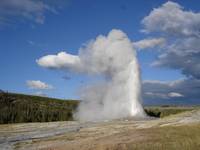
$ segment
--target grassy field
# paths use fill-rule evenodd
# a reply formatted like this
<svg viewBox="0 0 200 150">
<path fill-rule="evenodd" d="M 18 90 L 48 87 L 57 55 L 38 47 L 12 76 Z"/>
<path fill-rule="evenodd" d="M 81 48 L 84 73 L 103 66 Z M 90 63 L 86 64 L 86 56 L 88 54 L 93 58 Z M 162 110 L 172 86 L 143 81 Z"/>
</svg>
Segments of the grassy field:
<svg viewBox="0 0 200 150">
<path fill-rule="evenodd" d="M 73 111 L 75 111 L 80 101 L 76 100 L 63 100 L 51 98 L 36 96 L 20 94 L 8 93 L 0 93 L 0 124 L 11 123 L 33 122 L 41 122 L 62 121 L 66 121 L 73 120 Z M 146 113 L 150 116 L 157 117 L 164 117 L 169 115 L 178 113 L 194 109 L 195 108 L 189 107 L 169 107 L 163 106 L 165 107 L 145 107 L 145 109 Z"/>
<path fill-rule="evenodd" d="M 125 146 L 127 150 L 133 150 L 131 149 L 138 150 L 163 150 L 161 149 L 168 150 L 196 150 L 200 148 L 200 124 L 191 124 L 193 125 L 175 126 L 159 127 L 148 129 L 144 129 L 136 131 L 137 133 L 141 135 L 146 137 L 141 140 L 135 140 L 134 142 L 123 145 L 122 143 L 121 147 Z M 120 149 L 120 146 L 117 147 Z M 143 144 L 140 143 L 142 142 Z"/>
</svg>

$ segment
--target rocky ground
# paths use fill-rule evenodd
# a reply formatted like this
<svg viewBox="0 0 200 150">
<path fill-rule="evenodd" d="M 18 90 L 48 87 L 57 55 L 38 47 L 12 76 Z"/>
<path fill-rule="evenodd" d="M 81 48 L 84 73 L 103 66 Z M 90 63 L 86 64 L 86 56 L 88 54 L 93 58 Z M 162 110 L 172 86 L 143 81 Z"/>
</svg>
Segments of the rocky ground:
<svg viewBox="0 0 200 150">
<path fill-rule="evenodd" d="M 187 148 L 195 149 L 200 146 L 200 109 L 195 110 L 186 112 L 175 115 L 173 115 L 160 119 L 150 118 L 146 118 L 142 120 L 137 120 L 130 118 L 118 120 L 98 122 L 83 122 L 69 121 L 61 122 L 39 123 L 10 124 L 8 125 L 0 125 L 0 150 L 10 150 L 14 149 L 25 150 L 29 149 L 32 150 L 73 150 L 71 149 L 77 150 L 84 149 L 82 150 L 95 149 L 167 149 L 180 149 Z"/>
</svg>

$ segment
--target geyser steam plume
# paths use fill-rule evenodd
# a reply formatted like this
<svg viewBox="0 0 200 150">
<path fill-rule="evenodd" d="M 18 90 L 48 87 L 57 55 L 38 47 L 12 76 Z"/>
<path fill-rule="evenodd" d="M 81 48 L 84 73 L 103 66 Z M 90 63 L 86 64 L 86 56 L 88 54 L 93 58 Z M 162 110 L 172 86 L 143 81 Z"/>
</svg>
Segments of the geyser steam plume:
<svg viewBox="0 0 200 150">
<path fill-rule="evenodd" d="M 73 55 L 63 52 L 61 52 L 56 55 L 48 55 L 41 58 L 37 61 L 38 64 L 44 67 L 60 69 L 68 69 L 68 70 L 80 73 L 86 73 L 94 75 L 99 75 L 104 77 L 105 81 L 97 84 L 88 86 L 82 89 L 81 96 L 82 101 L 74 115 L 77 120 L 89 121 L 111 119 L 127 117 L 144 117 L 145 115 L 143 108 L 141 104 L 141 89 L 140 74 L 139 67 L 136 55 L 136 51 L 134 50 L 132 42 L 128 38 L 126 34 L 120 30 L 112 29 L 107 36 L 99 35 L 96 39 L 91 41 L 79 49 L 79 55 Z"/>
</svg>

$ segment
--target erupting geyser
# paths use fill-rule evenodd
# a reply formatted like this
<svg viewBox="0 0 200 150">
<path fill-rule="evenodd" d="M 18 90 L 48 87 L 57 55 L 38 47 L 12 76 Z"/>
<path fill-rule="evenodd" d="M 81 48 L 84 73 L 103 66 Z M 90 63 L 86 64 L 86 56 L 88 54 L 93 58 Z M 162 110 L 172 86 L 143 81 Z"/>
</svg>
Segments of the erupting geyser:
<svg viewBox="0 0 200 150">
<path fill-rule="evenodd" d="M 96 39 L 91 41 L 79 49 L 79 55 L 73 55 L 63 52 L 58 53 L 58 55 L 51 55 L 45 56 L 41 58 L 37 61 L 39 65 L 51 68 L 58 68 L 69 69 L 76 72 L 81 73 L 86 73 L 94 75 L 102 76 L 105 80 L 97 83 L 95 85 L 91 85 L 84 87 L 81 91 L 81 97 L 82 101 L 74 115 L 75 119 L 86 121 L 90 121 L 112 119 L 128 117 L 144 117 L 145 115 L 143 108 L 141 104 L 141 90 L 140 71 L 136 55 L 136 51 L 134 50 L 132 42 L 128 38 L 126 34 L 120 30 L 113 29 L 107 36 L 100 35 Z"/>
</svg>

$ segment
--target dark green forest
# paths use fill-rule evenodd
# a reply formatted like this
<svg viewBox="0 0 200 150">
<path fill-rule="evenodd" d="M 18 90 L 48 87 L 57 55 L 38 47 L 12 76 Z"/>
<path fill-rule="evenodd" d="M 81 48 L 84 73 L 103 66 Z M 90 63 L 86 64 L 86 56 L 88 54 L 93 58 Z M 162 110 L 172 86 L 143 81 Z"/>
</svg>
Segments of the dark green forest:
<svg viewBox="0 0 200 150">
<path fill-rule="evenodd" d="M 76 108 L 79 102 L 80 101 L 70 100 L 62 100 L 51 98 L 37 96 L 18 94 L 2 92 L 0 94 L 0 123 L 11 123 L 32 122 L 39 122 L 60 121 L 66 121 L 73 120 L 73 112 Z"/>
</svg>

